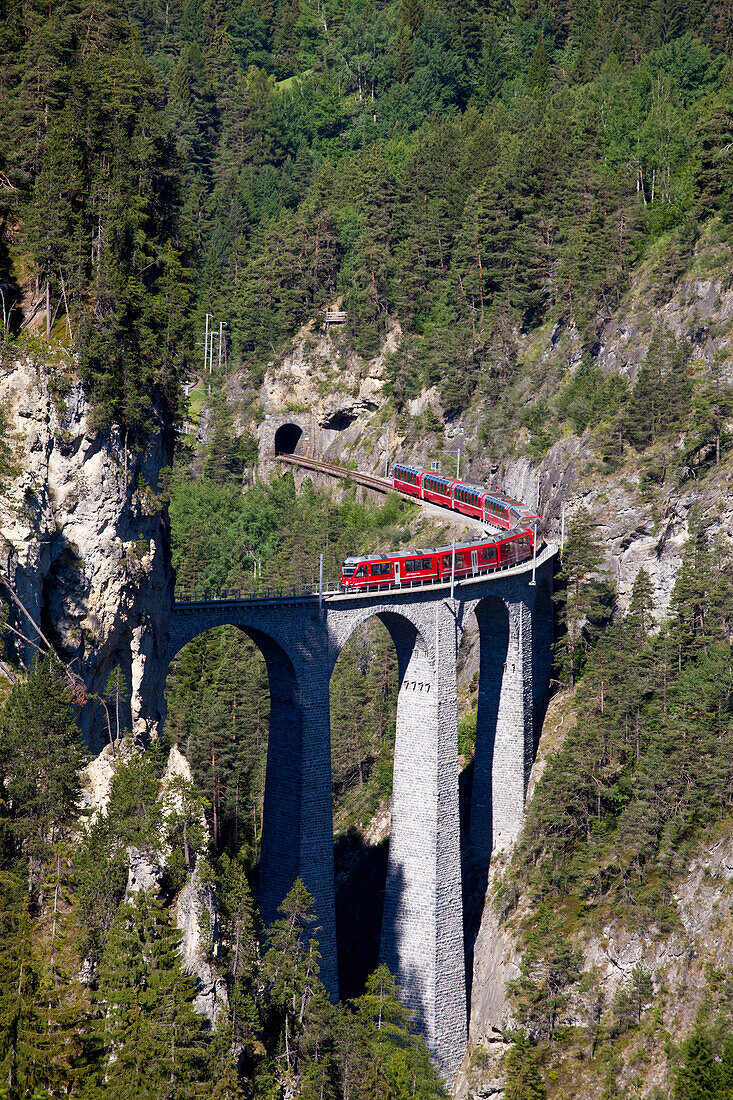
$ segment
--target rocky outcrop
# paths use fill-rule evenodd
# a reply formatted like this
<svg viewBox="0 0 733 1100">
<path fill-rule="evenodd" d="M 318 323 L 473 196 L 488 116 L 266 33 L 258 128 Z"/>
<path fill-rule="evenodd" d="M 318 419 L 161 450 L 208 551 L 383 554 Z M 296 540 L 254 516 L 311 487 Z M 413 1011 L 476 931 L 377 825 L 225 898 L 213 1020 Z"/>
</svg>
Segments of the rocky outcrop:
<svg viewBox="0 0 733 1100">
<path fill-rule="evenodd" d="M 182 934 L 180 951 L 185 969 L 196 977 L 195 1010 L 207 1019 L 211 1027 L 215 1029 L 220 1014 L 228 1004 L 226 985 L 209 960 L 218 954 L 220 942 L 218 912 L 212 887 L 204 881 L 199 864 L 190 876 L 175 901 L 173 911 L 175 921 Z"/>
<path fill-rule="evenodd" d="M 0 567 L 40 629 L 83 679 L 90 695 L 102 695 L 111 672 L 120 669 L 126 686 L 120 698 L 119 725 L 144 739 L 157 732 L 166 666 L 160 653 L 173 583 L 168 544 L 167 519 L 157 495 L 161 468 L 170 462 L 170 444 L 163 425 L 140 454 L 129 449 L 117 430 L 95 430 L 82 390 L 71 372 L 18 362 L 0 381 L 0 400 L 14 429 L 11 442 L 18 470 L 0 500 Z M 91 699 L 81 711 L 80 726 L 90 748 L 98 753 L 109 737 L 103 705 Z M 11 608 L 11 623 L 36 642 L 35 630 L 17 608 Z M 35 651 L 28 645 L 23 656 L 27 661 Z M 116 730 L 117 708 L 111 718 Z"/>
<path fill-rule="evenodd" d="M 133 846 L 127 848 L 128 862 L 128 879 L 125 892 L 125 899 L 128 900 L 141 891 L 152 890 L 158 895 L 162 895 L 164 869 L 159 859 L 152 857 L 147 851 L 143 851 Z"/>
<path fill-rule="evenodd" d="M 218 956 L 220 942 L 218 910 L 213 889 L 206 879 L 205 866 L 199 858 L 173 902 L 171 909 L 172 917 L 182 936 L 180 952 L 184 968 L 197 979 L 193 1008 L 206 1019 L 209 1028 L 215 1028 L 221 1011 L 227 1004 L 226 984 L 211 962 Z M 106 748 L 80 771 L 81 793 L 80 807 L 86 825 L 107 812 L 113 779 L 120 764 L 140 749 L 129 738 Z M 127 849 L 128 875 L 124 896 L 128 900 L 142 890 L 153 890 L 161 899 L 165 898 L 165 869 L 171 852 L 163 837 L 150 836 L 150 845 L 142 849 L 132 846 Z M 171 749 L 161 778 L 159 799 L 162 804 L 164 820 L 182 809 L 182 794 L 175 789 L 175 780 L 191 781 L 191 766 L 175 744 Z M 203 819 L 204 837 L 208 839 L 205 819 Z"/>
<path fill-rule="evenodd" d="M 196 864 L 176 898 L 172 907 L 174 920 L 182 935 L 180 951 L 185 969 L 196 978 L 194 1008 L 207 1020 L 210 1027 L 215 1029 L 220 1014 L 228 1002 L 226 984 L 212 964 L 219 952 L 220 941 L 218 909 L 213 889 L 206 880 L 203 861 L 198 857 Z M 161 798 L 166 816 L 182 811 L 182 796 L 175 788 L 175 779 L 181 779 L 189 783 L 193 780 L 189 762 L 175 744 L 171 749 L 161 780 Z M 202 812 L 201 819 L 204 835 L 208 841 L 208 829 Z"/>
</svg>

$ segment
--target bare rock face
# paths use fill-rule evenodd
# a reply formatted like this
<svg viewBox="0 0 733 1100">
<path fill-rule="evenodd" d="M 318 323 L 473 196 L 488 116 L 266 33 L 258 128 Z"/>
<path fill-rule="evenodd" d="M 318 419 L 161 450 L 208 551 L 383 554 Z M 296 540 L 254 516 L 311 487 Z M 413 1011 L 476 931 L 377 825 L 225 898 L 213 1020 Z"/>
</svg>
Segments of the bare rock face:
<svg viewBox="0 0 733 1100">
<path fill-rule="evenodd" d="M 174 905 L 174 919 L 182 934 L 180 951 L 185 969 L 196 977 L 195 1010 L 207 1019 L 212 1029 L 216 1028 L 219 1016 L 228 1003 L 226 984 L 210 963 L 209 958 L 216 957 L 219 947 L 219 927 L 218 914 L 214 894 L 210 885 L 203 881 L 198 864 L 179 894 Z"/>
<path fill-rule="evenodd" d="M 111 787 L 116 770 L 116 762 L 115 751 L 113 745 L 108 745 L 80 771 L 81 790 L 80 809 L 86 813 L 86 821 L 91 824 L 95 821 L 97 817 L 106 815 L 109 803 Z"/>
<path fill-rule="evenodd" d="M 165 666 L 158 648 L 165 643 L 163 626 L 172 600 L 173 579 L 167 539 L 167 517 L 156 496 L 161 468 L 170 461 L 170 444 L 162 425 L 142 453 L 132 453 L 116 430 L 95 430 L 81 387 L 60 372 L 20 362 L 0 380 L 0 396 L 14 430 L 12 443 L 19 472 L 0 500 L 0 565 L 33 619 L 84 680 L 90 694 L 102 694 L 111 671 L 120 668 L 126 685 L 120 708 L 120 727 L 146 739 L 158 730 Z M 110 737 L 101 703 L 90 700 L 81 712 L 80 726 L 91 751 L 98 752 Z M 10 622 L 33 640 L 38 641 L 31 623 L 15 608 Z M 25 658 L 35 652 L 29 645 Z"/>
<path fill-rule="evenodd" d="M 139 892 L 152 889 L 158 894 L 162 894 L 162 887 L 164 871 L 159 860 L 131 845 L 127 850 L 129 863 L 128 878 L 125 894 L 126 900 Z"/>
</svg>

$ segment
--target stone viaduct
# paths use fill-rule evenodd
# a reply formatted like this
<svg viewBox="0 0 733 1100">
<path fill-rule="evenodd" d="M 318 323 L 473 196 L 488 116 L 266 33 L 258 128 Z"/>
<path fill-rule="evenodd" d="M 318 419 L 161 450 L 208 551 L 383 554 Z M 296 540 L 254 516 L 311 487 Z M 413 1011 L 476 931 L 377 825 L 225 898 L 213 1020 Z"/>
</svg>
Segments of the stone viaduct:
<svg viewBox="0 0 733 1100">
<path fill-rule="evenodd" d="M 203 601 L 176 604 L 170 619 L 168 661 L 200 632 L 223 625 L 237 626 L 259 646 L 268 668 L 271 706 L 262 837 L 259 904 L 264 922 L 269 922 L 298 875 L 315 898 L 324 984 L 335 997 L 337 989 L 330 738 L 329 682 L 338 655 L 354 630 L 376 615 L 388 629 L 397 651 L 399 683 L 390 839 L 380 955 L 397 977 L 406 1000 L 444 1076 L 453 1079 L 466 1046 L 467 1018 L 459 812 L 459 769 L 457 741 L 456 659 L 462 634 L 474 615 L 480 638 L 478 721 L 468 843 L 470 862 L 485 878 L 491 853 L 516 839 L 521 825 L 537 725 L 546 703 L 551 662 L 553 547 L 538 556 L 535 584 L 528 565 L 457 583 L 452 600 L 449 585 L 387 590 L 372 594 L 315 596 L 274 599 Z"/>
</svg>

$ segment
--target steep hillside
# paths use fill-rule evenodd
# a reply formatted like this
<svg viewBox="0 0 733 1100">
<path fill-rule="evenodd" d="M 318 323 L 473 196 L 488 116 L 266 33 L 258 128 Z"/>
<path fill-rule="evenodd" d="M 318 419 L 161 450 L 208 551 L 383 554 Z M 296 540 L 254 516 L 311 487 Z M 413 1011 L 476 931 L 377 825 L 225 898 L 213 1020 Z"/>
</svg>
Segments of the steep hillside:
<svg viewBox="0 0 733 1100">
<path fill-rule="evenodd" d="M 708 224 L 685 268 L 671 283 L 667 269 L 678 249 L 674 234 L 659 242 L 635 274 L 629 290 L 611 317 L 598 316 L 598 336 L 589 353 L 582 333 L 563 322 L 512 335 L 517 360 L 512 382 L 491 402 L 482 394 L 460 415 L 446 415 L 438 390 L 428 388 L 399 405 L 388 381 L 388 364 L 401 342 L 401 329 L 395 321 L 376 356 L 366 360 L 350 350 L 338 328 L 323 334 L 314 321 L 298 334 L 287 354 L 267 366 L 262 384 L 254 388 L 246 372 L 231 378 L 226 390 L 242 433 L 246 429 L 260 437 L 259 472 L 271 474 L 276 429 L 290 422 L 303 431 L 295 448 L 383 474 L 386 454 L 426 466 L 437 460 L 447 472 L 455 473 L 457 450 L 461 450 L 461 477 L 500 488 L 540 506 L 547 533 L 559 538 L 563 505 L 568 519 L 581 505 L 589 508 L 601 525 L 607 568 L 616 580 L 621 607 L 626 605 L 638 567 L 643 563 L 654 579 L 658 613 L 666 609 L 691 515 L 704 520 L 706 527 L 731 539 L 733 527 L 725 486 L 730 458 L 727 447 L 733 377 L 733 287 L 730 276 L 733 248 L 716 222 Z"/>
<path fill-rule="evenodd" d="M 300 332 L 287 356 L 268 365 L 262 385 L 239 405 L 241 380 L 232 380 L 229 392 L 240 423 L 260 435 L 260 472 L 278 472 L 268 453 L 277 427 L 290 422 L 303 428 L 303 448 L 375 472 L 383 471 L 387 438 L 391 455 L 423 465 L 438 460 L 451 471 L 460 446 L 463 478 L 500 486 L 533 503 L 538 492 L 547 534 L 559 539 L 564 510 L 566 535 L 587 508 L 601 551 L 594 575 L 612 584 L 611 616 L 618 621 L 627 610 L 640 569 L 649 577 L 649 619 L 660 623 L 676 603 L 671 600 L 691 534 L 702 531 L 727 571 L 733 548 L 730 430 L 733 425 L 733 294 L 730 244 L 715 223 L 707 225 L 685 271 L 659 285 L 676 245 L 670 237 L 646 257 L 613 317 L 599 319 L 597 342 L 590 357 L 577 330 L 557 325 L 527 333 L 515 332 L 517 363 L 514 382 L 491 407 L 479 398 L 461 417 L 446 417 L 437 391 L 427 388 L 397 410 L 385 376 L 385 365 L 400 343 L 400 327 L 395 323 L 382 350 L 370 361 L 347 352 L 338 333 Z M 558 1019 L 564 1038 L 537 1054 L 549 1097 L 667 1096 L 685 1060 L 676 1045 L 698 1026 L 717 1044 L 731 1024 L 726 991 L 733 959 L 727 946 L 733 924 L 729 903 L 730 821 L 724 808 L 717 821 L 697 830 L 692 848 L 684 846 L 658 914 L 639 917 L 631 897 L 591 922 L 574 920 L 576 900 L 568 898 L 567 920 L 581 975 Z M 510 1041 L 518 1016 L 505 984 L 520 976 L 526 921 L 535 911 L 536 901 L 518 894 L 510 916 L 495 907 L 491 887 L 475 952 L 470 1050 L 458 1091 L 501 1097 L 517 1046 Z M 577 721 L 575 691 L 558 695 L 548 714 L 530 789 L 530 811 L 536 785 L 549 754 L 556 753 Z M 476 667 L 470 644 L 463 658 L 462 697 L 470 708 L 469 681 Z M 726 746 L 731 724 L 725 716 L 719 734 Z M 631 1008 L 635 984 L 641 983 L 635 1020 Z M 494 886 L 507 872 L 503 862 L 494 871 Z M 258 415 L 248 413 L 256 394 Z"/>
</svg>

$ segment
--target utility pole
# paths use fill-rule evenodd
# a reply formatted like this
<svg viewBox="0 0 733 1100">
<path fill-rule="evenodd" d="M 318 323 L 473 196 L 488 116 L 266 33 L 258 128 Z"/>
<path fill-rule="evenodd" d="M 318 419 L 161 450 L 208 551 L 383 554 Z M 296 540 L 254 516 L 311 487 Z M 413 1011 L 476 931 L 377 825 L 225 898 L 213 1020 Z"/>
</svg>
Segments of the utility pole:
<svg viewBox="0 0 733 1100">
<path fill-rule="evenodd" d="M 455 553 L 455 539 L 453 539 L 452 544 L 452 558 L 451 581 L 451 588 L 450 597 L 452 601 L 454 598 L 455 570 L 455 564 L 456 560 Z"/>
<path fill-rule="evenodd" d="M 537 524 L 536 521 L 533 525 L 533 549 L 532 572 L 532 577 L 530 584 L 534 586 L 536 582 L 535 578 L 536 576 L 536 561 L 537 539 L 537 533 L 538 531 Z"/>
<path fill-rule="evenodd" d="M 206 313 L 206 324 L 204 346 L 204 373 L 206 373 L 208 357 L 209 339 L 209 318 L 213 319 L 213 315 Z"/>
<path fill-rule="evenodd" d="M 460 480 L 460 468 L 461 450 L 459 447 L 457 450 L 457 461 L 456 480 Z"/>
<path fill-rule="evenodd" d="M 209 376 L 208 391 L 208 395 L 211 396 L 211 378 L 213 367 L 213 352 L 215 333 L 212 325 L 212 328 L 210 332 L 209 351 L 209 359 L 208 370 Z"/>
<path fill-rule="evenodd" d="M 222 362 L 222 352 L 223 332 L 223 328 L 228 326 L 225 324 L 227 323 L 219 321 L 219 337 L 218 360 L 218 365 L 219 373 L 221 372 Z"/>
<path fill-rule="evenodd" d="M 561 560 L 563 555 L 565 532 L 565 501 L 562 505 L 561 522 L 561 535 L 560 546 Z"/>
<path fill-rule="evenodd" d="M 323 574 L 324 556 L 321 552 L 319 562 L 319 614 L 322 613 L 323 595 Z"/>
<path fill-rule="evenodd" d="M 390 435 L 389 425 L 387 425 L 385 431 L 385 478 L 389 477 L 389 457 Z"/>
</svg>

